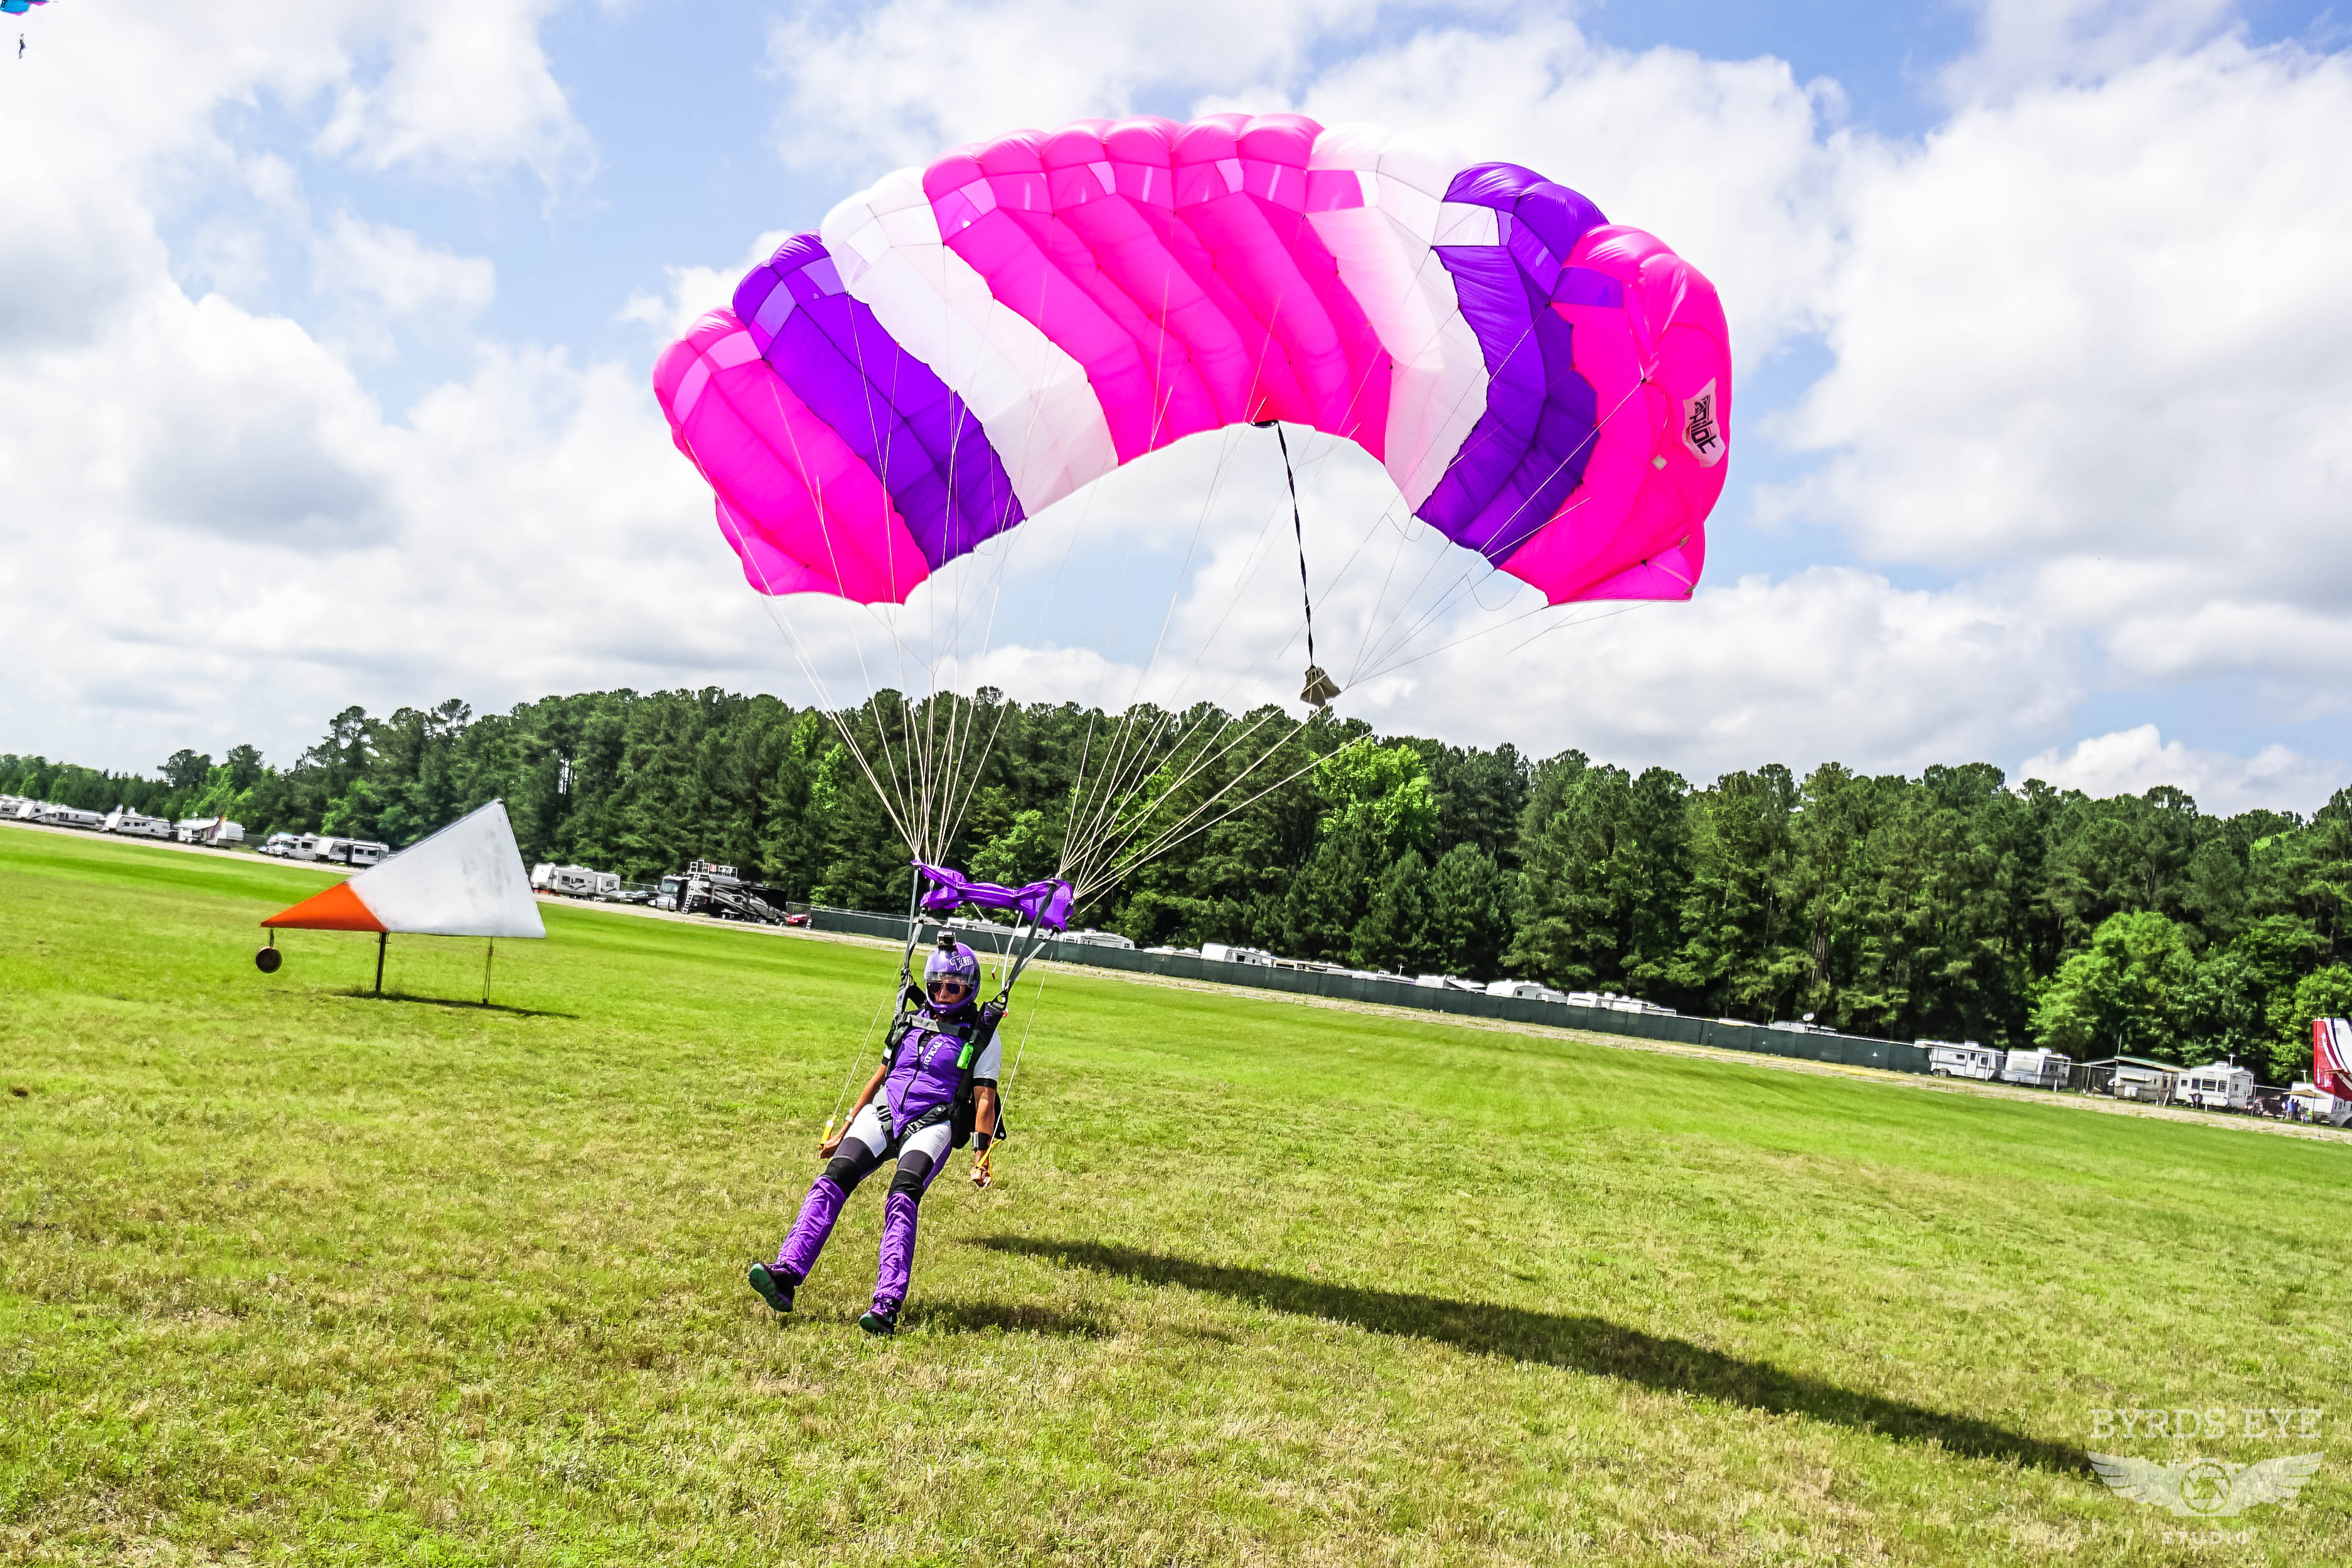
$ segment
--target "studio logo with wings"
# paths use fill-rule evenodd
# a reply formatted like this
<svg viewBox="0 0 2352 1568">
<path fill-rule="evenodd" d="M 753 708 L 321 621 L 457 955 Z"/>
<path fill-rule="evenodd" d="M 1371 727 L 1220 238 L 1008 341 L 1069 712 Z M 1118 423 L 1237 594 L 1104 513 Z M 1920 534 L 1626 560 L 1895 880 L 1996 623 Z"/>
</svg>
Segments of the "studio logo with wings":
<svg viewBox="0 0 2352 1568">
<path fill-rule="evenodd" d="M 2318 1453 L 2284 1457 L 2249 1465 L 2202 1458 L 2169 1467 L 2142 1458 L 2093 1454 L 2086 1455 L 2098 1474 L 2116 1493 L 2137 1501 L 2163 1506 L 2180 1518 L 2233 1518 L 2244 1509 L 2264 1503 L 2293 1501 L 2325 1457 Z"/>
</svg>

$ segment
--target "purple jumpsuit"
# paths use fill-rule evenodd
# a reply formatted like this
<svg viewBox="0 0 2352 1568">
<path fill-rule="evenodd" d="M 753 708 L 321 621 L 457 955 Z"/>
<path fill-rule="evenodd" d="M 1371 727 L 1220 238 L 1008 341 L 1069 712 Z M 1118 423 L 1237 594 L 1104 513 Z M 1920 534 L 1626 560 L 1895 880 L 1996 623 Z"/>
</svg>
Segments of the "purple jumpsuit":
<svg viewBox="0 0 2352 1568">
<path fill-rule="evenodd" d="M 952 1142 L 954 1103 L 965 1080 L 958 1062 L 968 1039 L 981 1042 L 971 1072 L 971 1084 L 995 1086 L 1001 1054 L 994 1030 L 967 1005 L 942 1017 L 927 1005 L 911 1014 L 878 1095 L 855 1116 L 832 1162 L 813 1185 L 778 1254 L 776 1270 L 797 1287 L 812 1270 L 850 1193 L 885 1160 L 896 1159 L 898 1167 L 886 1200 L 873 1309 L 881 1314 L 896 1313 L 908 1291 L 919 1201 L 945 1163 Z"/>
</svg>

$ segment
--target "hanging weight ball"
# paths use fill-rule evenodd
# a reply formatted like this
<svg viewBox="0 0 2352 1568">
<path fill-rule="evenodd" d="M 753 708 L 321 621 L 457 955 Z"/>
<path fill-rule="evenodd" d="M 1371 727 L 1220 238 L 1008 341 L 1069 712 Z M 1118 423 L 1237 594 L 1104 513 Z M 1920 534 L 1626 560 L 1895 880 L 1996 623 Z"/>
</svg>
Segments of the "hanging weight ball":
<svg viewBox="0 0 2352 1568">
<path fill-rule="evenodd" d="M 255 957 L 256 966 L 264 974 L 274 974 L 280 967 L 283 957 L 281 951 L 272 946 L 266 946 L 257 951 Z"/>
</svg>

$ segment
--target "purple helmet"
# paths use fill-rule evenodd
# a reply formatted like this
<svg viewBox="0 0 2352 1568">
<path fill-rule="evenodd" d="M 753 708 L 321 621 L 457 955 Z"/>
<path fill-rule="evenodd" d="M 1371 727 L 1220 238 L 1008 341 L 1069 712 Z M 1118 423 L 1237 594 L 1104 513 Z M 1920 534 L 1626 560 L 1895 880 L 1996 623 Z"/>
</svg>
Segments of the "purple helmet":
<svg viewBox="0 0 2352 1568">
<path fill-rule="evenodd" d="M 975 998 L 980 978 L 980 965 L 975 955 L 943 933 L 940 945 L 927 959 L 924 971 L 925 992 L 935 1008 L 950 1010 L 971 1004 Z"/>
</svg>

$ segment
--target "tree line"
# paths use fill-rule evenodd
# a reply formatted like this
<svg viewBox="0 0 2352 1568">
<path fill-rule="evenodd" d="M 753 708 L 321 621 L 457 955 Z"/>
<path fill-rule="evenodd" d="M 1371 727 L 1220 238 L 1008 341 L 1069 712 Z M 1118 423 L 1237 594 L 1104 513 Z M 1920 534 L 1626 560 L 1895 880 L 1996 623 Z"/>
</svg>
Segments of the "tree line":
<svg viewBox="0 0 2352 1568">
<path fill-rule="evenodd" d="M 1542 759 L 1370 730 L 1325 714 L 1297 727 L 1266 709 L 1270 748 L 1160 779 L 1175 814 L 1258 763 L 1243 806 L 1105 889 L 1079 916 L 1145 946 L 1228 942 L 1370 969 L 1536 979 L 1563 989 L 1616 990 L 1688 1012 L 1759 1021 L 1801 1018 L 1863 1035 L 2051 1045 L 2080 1059 L 2126 1053 L 2197 1063 L 2231 1053 L 2277 1082 L 2308 1067 L 2308 1019 L 2352 1011 L 2345 913 L 2352 898 L 2352 790 L 2311 816 L 2262 810 L 2213 817 L 2178 788 L 2099 800 L 2031 779 L 2013 789 L 1990 764 L 1930 768 L 1916 778 L 1768 765 L 1697 786 L 1661 767 L 1634 772 L 1570 750 Z M 249 833 L 322 831 L 403 846 L 488 800 L 504 799 L 526 857 L 586 864 L 645 882 L 700 858 L 731 863 L 793 900 L 885 911 L 904 910 L 909 873 L 891 813 L 827 714 L 768 697 L 708 690 L 558 695 L 478 717 L 459 700 L 378 718 L 351 706 L 289 767 L 272 767 L 254 747 L 173 754 L 151 779 L 0 754 L 0 790 L 90 809 L 235 817 Z M 950 857 L 972 874 L 1017 883 L 1053 873 L 1088 749 L 1117 718 L 1075 704 L 1019 704 L 988 689 L 954 702 L 990 737 Z M 887 692 L 840 718 L 872 757 L 908 716 Z M 1171 735 L 1224 735 L 1234 721 L 1207 707 L 1160 717 Z"/>
</svg>

